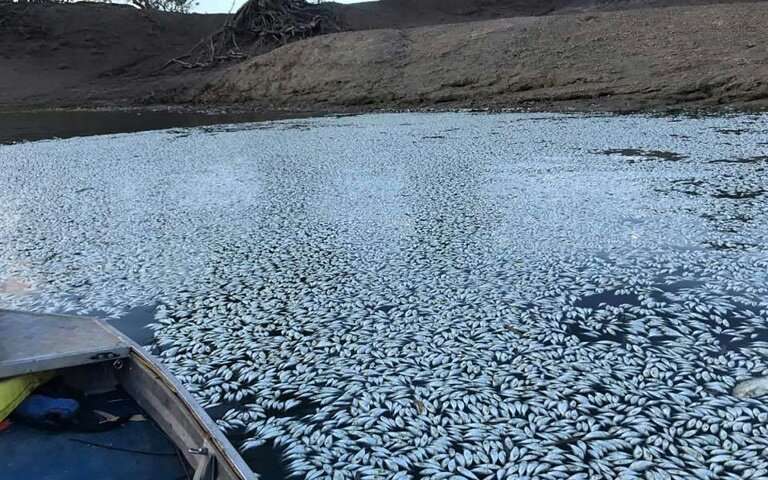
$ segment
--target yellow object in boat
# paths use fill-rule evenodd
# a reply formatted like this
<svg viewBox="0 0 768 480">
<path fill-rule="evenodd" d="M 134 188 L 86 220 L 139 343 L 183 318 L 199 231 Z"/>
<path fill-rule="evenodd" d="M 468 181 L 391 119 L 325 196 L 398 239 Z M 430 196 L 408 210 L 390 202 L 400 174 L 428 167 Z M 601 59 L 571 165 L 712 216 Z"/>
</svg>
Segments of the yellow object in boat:
<svg viewBox="0 0 768 480">
<path fill-rule="evenodd" d="M 45 383 L 53 377 L 55 372 L 51 371 L 18 376 L 6 379 L 0 381 L 0 422 L 6 419 L 25 398 L 41 385 Z"/>
</svg>

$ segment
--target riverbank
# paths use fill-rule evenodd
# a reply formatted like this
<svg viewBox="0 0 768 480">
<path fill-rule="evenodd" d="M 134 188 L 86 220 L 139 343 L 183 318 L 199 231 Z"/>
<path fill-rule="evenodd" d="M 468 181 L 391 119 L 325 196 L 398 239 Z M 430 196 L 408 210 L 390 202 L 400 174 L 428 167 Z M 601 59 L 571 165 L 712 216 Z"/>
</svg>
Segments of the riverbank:
<svg viewBox="0 0 768 480">
<path fill-rule="evenodd" d="M 672 108 L 741 109 L 765 109 L 768 105 L 768 31 L 768 3 L 667 8 L 540 17 L 521 17 L 491 21 L 410 29 L 355 32 L 319 37 L 287 46 L 218 73 L 189 99 L 203 104 L 251 102 L 259 106 L 384 107 L 527 107 L 546 110 L 664 110 Z"/>
<path fill-rule="evenodd" d="M 570 111 L 765 110 L 768 105 L 768 32 L 768 2 L 717 3 L 688 1 L 644 2 L 584 2 L 553 0 L 547 2 L 456 0 L 438 7 L 425 0 L 409 10 L 403 1 L 386 0 L 378 4 L 334 6 L 348 31 L 297 42 L 236 64 L 211 70 L 175 70 L 161 67 L 223 23 L 222 15 L 146 14 L 127 7 L 88 4 L 29 6 L 23 15 L 0 29 L 0 39 L 6 47 L 0 58 L 0 109 L 166 106 L 205 110 L 211 108 L 259 111 L 311 111 L 317 113 L 476 108 Z"/>
</svg>

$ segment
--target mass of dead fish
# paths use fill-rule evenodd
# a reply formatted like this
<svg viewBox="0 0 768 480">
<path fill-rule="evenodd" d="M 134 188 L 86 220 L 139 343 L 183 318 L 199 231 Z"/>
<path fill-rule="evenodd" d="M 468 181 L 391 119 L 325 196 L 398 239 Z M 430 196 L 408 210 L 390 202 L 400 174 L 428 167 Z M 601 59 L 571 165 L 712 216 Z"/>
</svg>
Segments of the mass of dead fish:
<svg viewBox="0 0 768 480">
<path fill-rule="evenodd" d="M 292 479 L 664 479 L 767 478 L 768 466 L 768 306 L 768 173 L 762 160 L 768 150 L 768 116 L 749 115 L 706 118 L 455 113 L 382 115 L 279 122 L 233 128 L 158 132 L 0 146 L 0 283 L 25 284 L 25 289 L 0 289 L 0 307 L 117 316 L 135 306 L 156 305 L 153 349 L 244 451 L 277 454 Z"/>
</svg>

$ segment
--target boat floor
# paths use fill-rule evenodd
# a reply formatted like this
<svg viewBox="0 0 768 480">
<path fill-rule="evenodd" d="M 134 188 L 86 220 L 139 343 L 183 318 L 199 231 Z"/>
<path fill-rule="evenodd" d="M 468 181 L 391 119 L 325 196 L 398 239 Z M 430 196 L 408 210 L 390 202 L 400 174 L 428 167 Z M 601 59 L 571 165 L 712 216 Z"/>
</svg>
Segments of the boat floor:
<svg viewBox="0 0 768 480">
<path fill-rule="evenodd" d="M 173 444 L 150 419 L 142 421 L 132 421 L 113 430 L 97 433 L 49 432 L 14 421 L 7 430 L 0 432 L 0 479 L 73 480 L 91 479 L 108 480 L 135 480 L 139 479 L 180 480 L 191 478 Z M 102 410 L 118 416 L 142 413 L 141 409 L 129 396 L 113 393 L 88 397 L 88 408 Z"/>
</svg>

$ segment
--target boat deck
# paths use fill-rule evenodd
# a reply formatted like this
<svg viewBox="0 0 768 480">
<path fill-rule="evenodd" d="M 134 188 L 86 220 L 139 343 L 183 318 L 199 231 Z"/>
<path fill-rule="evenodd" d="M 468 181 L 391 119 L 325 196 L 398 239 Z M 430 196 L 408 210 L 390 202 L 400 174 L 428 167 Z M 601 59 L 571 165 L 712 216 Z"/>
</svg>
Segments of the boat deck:
<svg viewBox="0 0 768 480">
<path fill-rule="evenodd" d="M 126 357 L 129 352 L 129 346 L 97 320 L 89 318 L 40 314 L 0 310 L 0 378 L 79 365 L 101 362 L 106 360 Z"/>
</svg>

